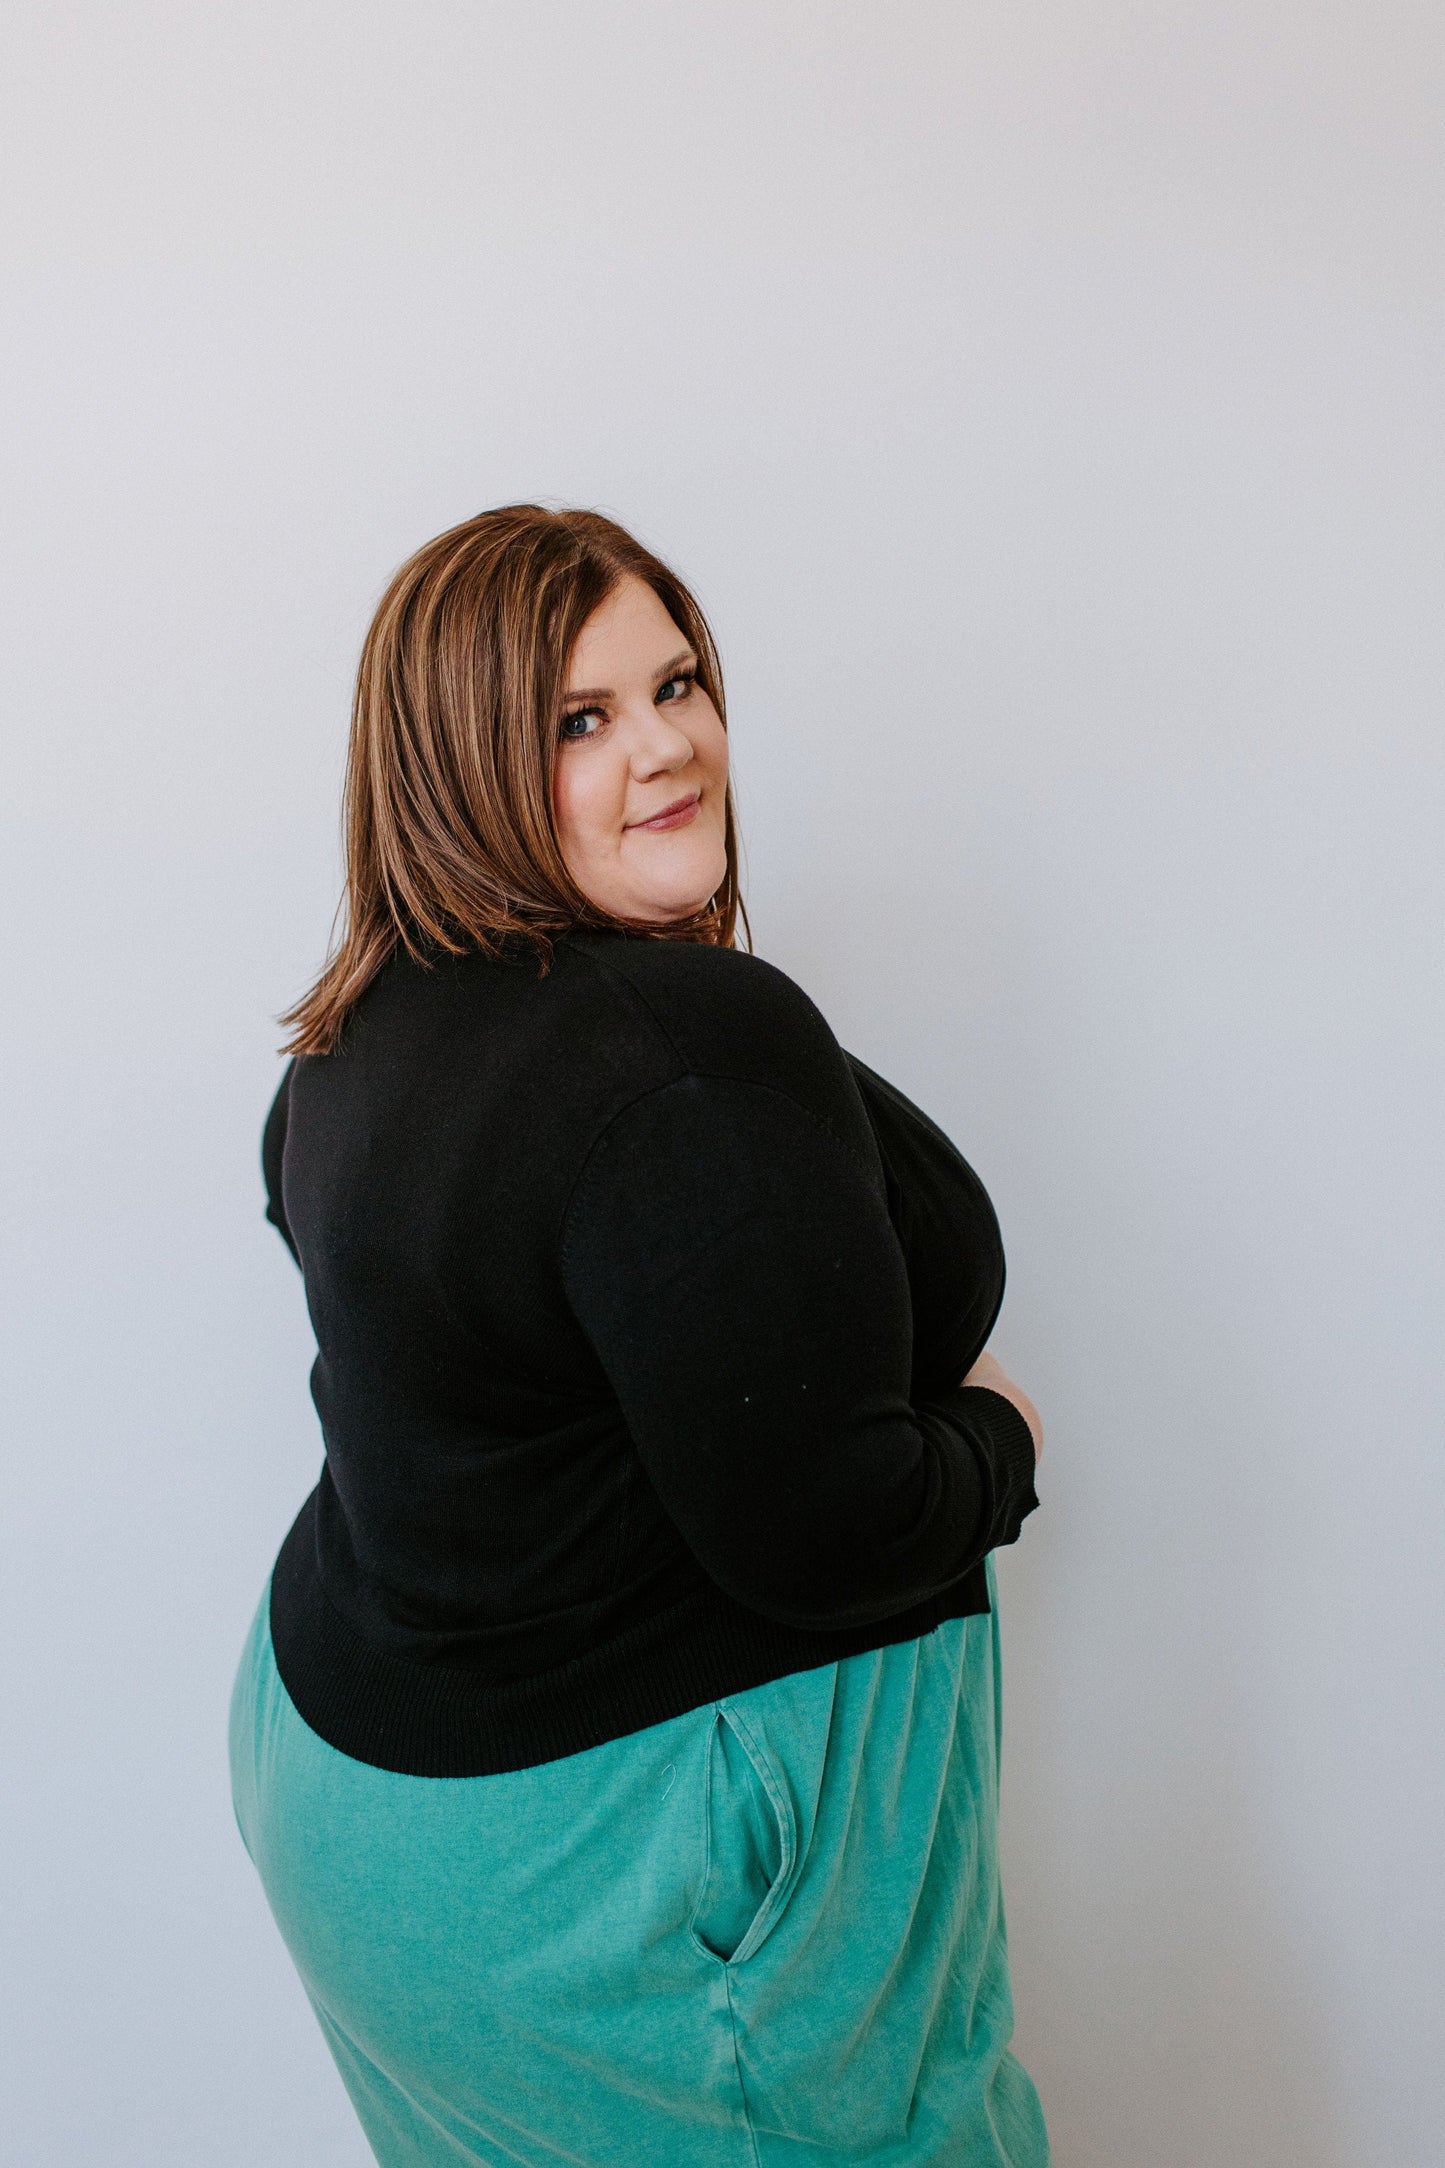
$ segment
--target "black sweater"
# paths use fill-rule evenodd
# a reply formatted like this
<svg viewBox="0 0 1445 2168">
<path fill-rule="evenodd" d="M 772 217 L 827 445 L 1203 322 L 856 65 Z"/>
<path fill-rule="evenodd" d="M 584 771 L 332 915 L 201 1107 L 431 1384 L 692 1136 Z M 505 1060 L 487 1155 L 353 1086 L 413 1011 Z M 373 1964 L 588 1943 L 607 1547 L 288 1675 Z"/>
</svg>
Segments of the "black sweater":
<svg viewBox="0 0 1445 2168">
<path fill-rule="evenodd" d="M 781 971 L 743 952 L 615 934 L 571 933 L 543 977 L 531 952 L 418 964 L 399 951 L 352 1012 L 338 1053 L 292 1062 L 265 1125 L 268 1212 L 299 1260 L 319 1351 L 311 1378 L 326 1449 L 322 1477 L 283 1545 L 272 1580 L 271 1623 L 279 1673 L 306 1723 L 344 1753 L 391 1770 L 441 1777 L 504 1771 L 567 1755 L 789 1672 L 916 1635 L 989 1605 L 982 1562 L 1036 1504 L 1028 1425 L 1008 1400 L 959 1382 L 985 1343 L 1002 1297 L 1005 1264 L 986 1192 L 941 1130 L 839 1044 L 811 1000 Z"/>
</svg>

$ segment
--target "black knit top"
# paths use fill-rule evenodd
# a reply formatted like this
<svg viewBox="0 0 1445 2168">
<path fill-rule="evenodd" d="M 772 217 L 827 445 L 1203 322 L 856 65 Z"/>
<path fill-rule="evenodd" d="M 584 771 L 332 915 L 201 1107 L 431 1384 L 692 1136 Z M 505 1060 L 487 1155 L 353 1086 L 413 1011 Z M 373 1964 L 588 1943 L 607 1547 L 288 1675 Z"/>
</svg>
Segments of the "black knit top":
<svg viewBox="0 0 1445 2168">
<path fill-rule="evenodd" d="M 744 952 L 614 933 L 564 935 L 544 977 L 532 952 L 417 963 L 399 951 L 360 1000 L 336 1053 L 291 1063 L 265 1126 L 268 1211 L 300 1262 L 318 1349 L 311 1385 L 325 1443 L 325 1467 L 276 1560 L 269 1613 L 279 1674 L 306 1723 L 343 1753 L 390 1770 L 440 1777 L 506 1771 L 568 1755 L 775 1677 L 928 1632 L 945 1619 L 988 1609 L 983 1560 L 1035 1506 L 1031 1434 L 1010 1401 L 960 1381 L 986 1341 L 1003 1295 L 1004 1265 L 997 1223 L 982 1185 L 937 1126 L 839 1044 L 814 1004 L 783 972 Z"/>
</svg>

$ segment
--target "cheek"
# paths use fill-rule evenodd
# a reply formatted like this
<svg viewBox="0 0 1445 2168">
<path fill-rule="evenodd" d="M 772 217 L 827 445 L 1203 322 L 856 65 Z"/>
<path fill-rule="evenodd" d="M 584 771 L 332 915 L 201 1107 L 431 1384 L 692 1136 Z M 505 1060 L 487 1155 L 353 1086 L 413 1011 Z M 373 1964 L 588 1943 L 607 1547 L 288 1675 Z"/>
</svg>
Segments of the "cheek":
<svg viewBox="0 0 1445 2168">
<path fill-rule="evenodd" d="M 717 785 L 726 781 L 728 769 L 728 739 L 722 724 L 714 712 L 709 717 L 705 731 L 698 733 L 694 741 L 695 755 Z"/>
<path fill-rule="evenodd" d="M 609 830 L 621 825 L 617 781 L 610 771 L 614 764 L 607 761 L 601 749 L 588 747 L 560 751 L 553 783 L 553 804 L 559 839 L 565 857 L 584 856 L 599 848 Z"/>
</svg>

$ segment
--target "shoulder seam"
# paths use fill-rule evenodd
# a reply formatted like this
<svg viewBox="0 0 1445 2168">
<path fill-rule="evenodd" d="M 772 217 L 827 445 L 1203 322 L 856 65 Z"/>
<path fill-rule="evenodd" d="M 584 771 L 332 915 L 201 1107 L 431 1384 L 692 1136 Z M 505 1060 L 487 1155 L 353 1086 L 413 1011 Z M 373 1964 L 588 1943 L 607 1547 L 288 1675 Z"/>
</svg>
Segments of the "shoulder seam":
<svg viewBox="0 0 1445 2168">
<path fill-rule="evenodd" d="M 623 985 L 646 1014 L 683 1068 L 688 1073 L 705 1074 L 686 1056 L 646 995 L 636 982 L 606 959 L 584 949 L 574 949 L 570 952 L 585 960 L 600 972 Z M 837 1046 L 840 1053 L 844 1052 L 826 1018 L 806 990 L 777 966 L 750 951 L 722 951 L 718 953 L 734 953 L 762 967 L 784 981 L 807 1006 Z"/>
<path fill-rule="evenodd" d="M 826 1120 L 785 1088 L 764 1081 L 707 1070 L 685 1064 L 681 1075 L 640 1092 L 614 1112 L 592 1140 L 572 1182 L 558 1222 L 558 1257 L 565 1276 L 568 1247 L 568 1223 L 575 1197 L 605 1137 L 620 1118 L 644 1101 L 693 1078 L 737 1085 L 746 1090 L 763 1092 L 787 1102 L 854 1164 L 867 1173 L 867 1164 L 851 1144 Z M 881 1149 L 878 1153 L 880 1169 L 883 1164 Z"/>
<path fill-rule="evenodd" d="M 645 1015 L 685 1072 L 690 1071 L 690 1066 L 672 1035 L 646 997 L 633 981 L 605 960 L 586 950 L 574 948 L 571 952 L 595 970 L 623 988 Z"/>
</svg>

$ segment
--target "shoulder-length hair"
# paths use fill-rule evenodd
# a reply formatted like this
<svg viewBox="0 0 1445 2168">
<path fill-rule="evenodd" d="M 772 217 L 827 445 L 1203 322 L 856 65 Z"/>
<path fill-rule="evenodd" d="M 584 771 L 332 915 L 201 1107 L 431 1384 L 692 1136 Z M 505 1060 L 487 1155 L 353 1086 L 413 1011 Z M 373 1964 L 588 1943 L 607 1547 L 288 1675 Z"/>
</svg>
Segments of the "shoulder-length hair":
<svg viewBox="0 0 1445 2168">
<path fill-rule="evenodd" d="M 354 698 L 344 793 L 345 890 L 325 967 L 311 990 L 278 1019 L 291 1030 L 287 1054 L 323 1054 L 336 1050 L 347 1016 L 399 944 L 419 959 L 532 945 L 543 976 L 552 964 L 554 936 L 577 926 L 625 929 L 646 937 L 733 946 L 738 913 L 752 940 L 739 890 L 737 833 L 731 784 L 725 802 L 726 874 L 706 908 L 686 918 L 654 924 L 600 912 L 573 883 L 560 850 L 551 795 L 566 664 L 583 623 L 623 578 L 633 574 L 652 588 L 698 657 L 698 679 L 726 724 L 718 656 L 703 612 L 680 578 L 624 529 L 598 513 L 521 504 L 485 512 L 430 541 L 395 573 L 363 645 Z"/>
</svg>

